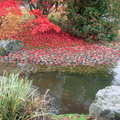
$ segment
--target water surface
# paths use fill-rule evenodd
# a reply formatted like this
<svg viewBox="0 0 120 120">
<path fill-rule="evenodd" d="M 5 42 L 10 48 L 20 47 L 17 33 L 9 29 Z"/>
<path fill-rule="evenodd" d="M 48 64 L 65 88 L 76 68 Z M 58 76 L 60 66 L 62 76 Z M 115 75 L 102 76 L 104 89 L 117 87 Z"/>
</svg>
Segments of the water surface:
<svg viewBox="0 0 120 120">
<path fill-rule="evenodd" d="M 53 99 L 52 104 L 53 108 L 57 111 L 54 111 L 59 114 L 72 113 L 88 113 L 88 110 L 90 105 L 94 99 L 94 97 L 98 90 L 105 88 L 106 86 L 115 85 L 117 82 L 117 85 L 120 85 L 120 62 L 119 62 L 114 66 L 116 67 L 103 66 L 95 67 L 93 72 L 92 73 L 93 68 L 91 69 L 89 68 L 87 73 L 86 70 L 87 69 L 85 66 L 85 72 L 74 73 L 66 72 L 40 72 L 33 74 L 32 74 L 28 77 L 33 80 L 33 84 L 36 86 L 38 86 L 40 91 L 44 94 L 47 89 L 50 89 L 49 94 L 54 100 Z"/>
<path fill-rule="evenodd" d="M 40 72 L 30 74 L 29 78 L 33 80 L 33 85 L 39 87 L 40 92 L 44 94 L 46 91 L 46 90 L 50 89 L 49 94 L 53 99 L 51 103 L 53 112 L 60 114 L 64 113 L 88 113 L 88 110 L 90 105 L 94 99 L 95 95 L 98 91 L 99 90 L 111 85 L 120 85 L 120 61 L 115 64 L 111 65 L 101 65 L 93 67 L 87 66 L 81 66 L 73 68 L 71 67 L 64 68 L 60 67 L 59 68 L 53 67 L 46 67 L 48 68 L 42 67 L 40 65 Z M 11 66 L 7 64 L 5 65 L 0 65 L 0 75 L 2 76 L 4 70 L 9 71 L 17 70 L 21 71 L 20 67 L 15 66 Z M 31 67 L 27 67 L 25 66 L 21 68 L 26 71 L 30 69 L 31 69 Z M 55 72 L 50 72 L 52 71 L 57 71 Z"/>
</svg>

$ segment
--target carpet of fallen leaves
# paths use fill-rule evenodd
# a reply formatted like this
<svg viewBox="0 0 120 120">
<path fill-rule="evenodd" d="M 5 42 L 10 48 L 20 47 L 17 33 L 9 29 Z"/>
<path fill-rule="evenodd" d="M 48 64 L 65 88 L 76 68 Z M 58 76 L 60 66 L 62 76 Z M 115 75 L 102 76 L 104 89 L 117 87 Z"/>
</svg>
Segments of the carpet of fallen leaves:
<svg viewBox="0 0 120 120">
<path fill-rule="evenodd" d="M 86 43 L 84 40 L 73 36 L 69 33 L 63 30 L 62 30 L 58 33 L 53 30 L 47 32 L 41 33 L 40 32 L 36 34 L 31 34 L 31 29 L 25 29 L 25 30 L 18 33 L 10 37 L 9 39 L 15 39 L 20 40 L 24 43 L 25 47 L 18 51 L 14 53 L 11 53 L 6 56 L 2 57 L 3 56 L 0 57 L 2 62 L 8 62 L 14 64 L 18 63 L 23 63 L 27 64 L 30 63 L 34 63 L 42 65 L 53 66 L 51 65 L 63 66 L 67 66 L 71 65 L 73 66 L 84 65 L 88 65 L 92 66 L 96 64 L 105 64 L 117 61 L 118 60 L 120 60 L 120 45 L 119 43 L 115 43 L 110 46 L 111 45 L 106 46 L 93 43 Z"/>
</svg>

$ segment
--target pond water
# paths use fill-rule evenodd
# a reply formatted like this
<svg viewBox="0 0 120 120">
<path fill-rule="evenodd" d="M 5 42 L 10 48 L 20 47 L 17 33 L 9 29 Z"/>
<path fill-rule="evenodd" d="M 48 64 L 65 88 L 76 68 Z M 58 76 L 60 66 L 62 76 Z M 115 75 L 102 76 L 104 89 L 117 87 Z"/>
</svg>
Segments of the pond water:
<svg viewBox="0 0 120 120">
<path fill-rule="evenodd" d="M 95 95 L 96 94 L 98 90 L 105 88 L 106 86 L 115 85 L 120 85 L 120 62 L 117 62 L 114 66 L 110 67 L 109 65 L 99 66 L 90 68 L 82 67 L 82 69 L 79 69 L 79 71 L 74 73 L 70 72 L 38 72 L 29 76 L 29 78 L 33 80 L 33 85 L 37 86 L 41 92 L 42 93 L 46 93 L 44 92 L 48 89 L 50 89 L 49 94 L 53 99 L 51 103 L 52 105 L 52 109 L 53 109 L 55 113 L 59 114 L 74 113 L 88 113 L 88 110 L 90 105 L 94 99 Z M 80 71 L 84 71 L 82 72 L 80 72 Z"/>
<path fill-rule="evenodd" d="M 95 95 L 98 91 L 99 90 L 111 85 L 120 85 L 120 61 L 114 64 L 102 65 L 100 65 L 91 67 L 89 66 L 69 67 L 65 68 L 59 67 L 61 68 L 51 67 L 45 67 L 40 66 L 40 69 L 37 70 L 41 72 L 39 72 L 30 74 L 28 78 L 33 80 L 33 85 L 39 87 L 40 92 L 43 94 L 49 89 L 50 89 L 49 92 L 50 97 L 54 99 L 51 102 L 53 112 L 57 114 L 76 113 L 88 113 L 88 111 L 89 107 L 94 99 Z M 12 66 L 7 64 L 5 65 L 1 65 L 0 63 L 0 73 L 1 77 L 3 74 L 3 70 L 9 71 L 9 72 L 13 70 L 19 70 L 19 71 L 24 69 L 28 70 L 32 67 L 30 66 L 20 68 L 17 66 Z M 33 70 L 34 72 L 36 71 L 34 70 Z M 55 71 L 57 70 L 58 72 Z"/>
</svg>

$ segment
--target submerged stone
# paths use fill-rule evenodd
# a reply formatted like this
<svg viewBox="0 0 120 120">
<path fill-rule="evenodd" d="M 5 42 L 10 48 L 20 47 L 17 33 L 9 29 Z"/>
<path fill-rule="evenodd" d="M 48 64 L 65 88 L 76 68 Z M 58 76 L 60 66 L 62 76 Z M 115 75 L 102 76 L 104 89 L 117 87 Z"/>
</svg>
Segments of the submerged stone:
<svg viewBox="0 0 120 120">
<path fill-rule="evenodd" d="M 120 120 L 120 86 L 111 86 L 107 87 L 105 89 L 99 90 L 95 97 L 95 99 L 93 103 L 91 105 L 89 111 L 89 115 L 93 117 L 94 118 L 98 118 L 98 120 Z"/>
</svg>

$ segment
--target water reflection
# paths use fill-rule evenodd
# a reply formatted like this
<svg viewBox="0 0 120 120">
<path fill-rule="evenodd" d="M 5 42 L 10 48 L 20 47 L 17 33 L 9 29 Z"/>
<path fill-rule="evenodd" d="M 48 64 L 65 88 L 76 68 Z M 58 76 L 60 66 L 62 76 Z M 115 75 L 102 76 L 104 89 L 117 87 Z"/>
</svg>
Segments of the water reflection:
<svg viewBox="0 0 120 120">
<path fill-rule="evenodd" d="M 44 72 L 33 74 L 30 75 L 30 79 L 31 79 L 35 80 L 33 82 L 34 85 L 39 87 L 40 91 L 44 93 L 47 89 L 50 89 L 49 95 L 50 94 L 54 100 L 52 102 L 54 108 L 58 110 L 57 112 L 62 114 L 63 113 L 88 113 L 88 110 L 91 103 L 94 99 L 94 97 L 96 93 L 98 90 L 110 85 L 113 79 L 113 74 L 107 71 L 97 73 L 97 70 L 96 73 L 92 74 L 79 74 L 71 73 L 65 72 L 67 73 L 53 72 L 48 72 L 44 73 Z"/>
<path fill-rule="evenodd" d="M 44 92 L 48 89 L 50 89 L 49 93 L 52 98 L 54 98 L 54 99 L 51 104 L 52 104 L 54 109 L 55 109 L 56 113 L 88 113 L 88 110 L 90 105 L 94 99 L 95 94 L 99 91 L 98 90 L 105 88 L 106 86 L 113 85 L 120 85 L 120 61 L 115 64 L 117 65 L 112 65 L 112 67 L 111 67 L 108 65 L 104 65 L 92 67 L 86 66 L 81 66 L 76 69 L 75 73 L 67 72 L 60 72 L 63 70 L 61 70 L 58 72 L 40 72 L 33 74 L 32 74 L 28 77 L 33 80 L 33 84 L 36 86 L 38 86 L 41 93 L 46 93 Z M 19 68 L 7 65 L 0 65 L 0 75 L 4 74 L 3 73 L 3 70 L 7 70 L 8 71 L 19 69 L 20 70 Z M 69 69 L 73 71 L 75 70 Z M 68 67 L 67 70 L 69 71 Z"/>
</svg>

